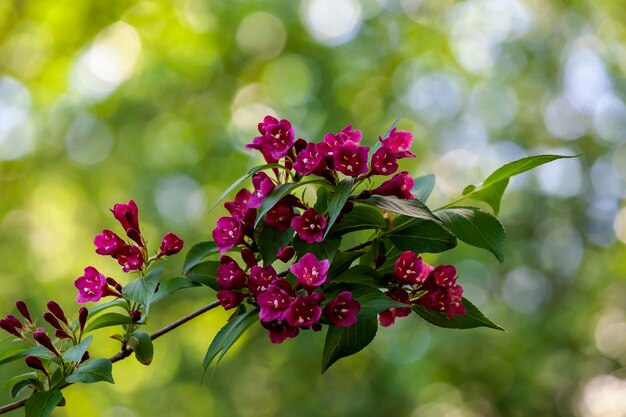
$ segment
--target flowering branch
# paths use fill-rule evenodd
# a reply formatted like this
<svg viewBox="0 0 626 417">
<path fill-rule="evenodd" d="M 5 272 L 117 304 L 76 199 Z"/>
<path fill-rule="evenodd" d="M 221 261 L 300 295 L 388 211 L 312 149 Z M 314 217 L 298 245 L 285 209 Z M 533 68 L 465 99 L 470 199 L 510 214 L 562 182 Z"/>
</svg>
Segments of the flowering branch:
<svg viewBox="0 0 626 417">
<path fill-rule="evenodd" d="M 168 333 L 195 318 L 210 310 L 214 309 L 220 305 L 219 301 L 214 301 L 175 321 L 155 332 L 149 337 L 152 341 Z M 23 399 L 0 407 L 0 414 L 4 414 L 16 409 L 23 407 L 26 403 L 27 399 Z M 120 361 L 130 356 L 133 351 L 127 348 L 121 350 L 110 358 L 108 360 L 112 363 Z M 58 389 L 63 389 L 71 385 L 71 383 L 67 383 Z"/>
</svg>

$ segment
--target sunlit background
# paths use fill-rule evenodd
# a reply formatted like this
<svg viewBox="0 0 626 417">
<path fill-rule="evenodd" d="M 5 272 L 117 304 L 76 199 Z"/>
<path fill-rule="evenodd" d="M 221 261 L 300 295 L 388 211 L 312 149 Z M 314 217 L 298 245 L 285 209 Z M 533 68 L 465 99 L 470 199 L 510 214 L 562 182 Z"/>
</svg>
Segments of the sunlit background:
<svg viewBox="0 0 626 417">
<path fill-rule="evenodd" d="M 207 211 L 223 189 L 260 159 L 243 151 L 266 113 L 291 120 L 299 137 L 315 140 L 352 122 L 371 145 L 401 113 L 400 128 L 414 131 L 416 157 L 405 165 L 414 175 L 435 173 L 438 181 L 430 205 L 436 207 L 457 197 L 466 184 L 478 182 L 502 163 L 535 153 L 584 154 L 578 159 L 561 160 L 516 178 L 505 195 L 501 216 L 508 233 L 506 260 L 501 266 L 490 255 L 464 245 L 431 261 L 455 263 L 467 296 L 506 330 L 443 331 L 412 317 L 380 331 L 376 341 L 363 352 L 318 375 L 323 336 L 311 333 L 274 347 L 260 329 L 250 332 L 201 385 L 201 362 L 209 342 L 227 316 L 215 311 L 158 340 L 154 364 L 149 369 L 129 359 L 114 366 L 115 385 L 74 386 L 64 391 L 69 405 L 52 413 L 57 417 L 220 416 L 379 416 L 476 417 L 555 416 L 626 417 L 626 63 L 626 5 L 625 1 L 465 0 L 310 0 L 306 1 L 196 0 L 143 1 L 5 0 L 0 2 L 0 315 L 13 312 L 13 300 L 23 298 L 38 311 L 53 297 L 70 311 L 75 309 L 73 281 L 90 264 L 125 283 L 127 279 L 113 260 L 95 255 L 91 239 L 103 229 L 117 227 L 108 210 L 115 203 L 136 199 L 143 229 L 154 246 L 166 231 L 175 231 L 189 243 L 208 239 L 214 223 L 224 210 Z M 210 289 L 184 290 L 153 311 L 150 331 L 214 299 Z M 102 330 L 93 355 L 110 356 L 118 347 Z M 16 364 L 0 367 L 0 382 L 26 367 Z M 167 267 L 172 276 L 180 270 L 182 259 L 172 258 Z"/>
</svg>

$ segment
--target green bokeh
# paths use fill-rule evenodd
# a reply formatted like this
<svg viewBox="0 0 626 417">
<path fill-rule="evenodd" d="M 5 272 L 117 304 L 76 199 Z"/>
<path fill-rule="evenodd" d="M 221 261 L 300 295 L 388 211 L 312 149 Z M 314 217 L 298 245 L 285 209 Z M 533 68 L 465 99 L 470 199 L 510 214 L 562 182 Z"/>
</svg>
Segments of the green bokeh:
<svg viewBox="0 0 626 417">
<path fill-rule="evenodd" d="M 438 180 L 431 204 L 434 208 L 455 198 L 466 184 L 479 181 L 500 164 L 536 152 L 585 153 L 579 160 L 563 160 L 514 181 L 504 197 L 501 218 L 508 232 L 505 264 L 499 265 L 490 255 L 464 245 L 429 261 L 455 263 L 468 297 L 507 331 L 452 331 L 434 328 L 412 316 L 380 331 L 375 343 L 356 356 L 341 361 L 323 376 L 318 375 L 323 336 L 309 333 L 278 346 L 271 345 L 264 331 L 254 327 L 201 386 L 201 361 L 208 344 L 228 315 L 215 310 L 157 341 L 154 363 L 148 369 L 129 359 L 114 366 L 115 384 L 77 385 L 64 391 L 69 406 L 55 410 L 54 416 L 428 416 L 614 416 L 626 414 L 626 250 L 626 213 L 623 202 L 626 188 L 626 5 L 625 1 L 437 0 L 312 0 L 303 2 L 179 0 L 164 1 L 5 0 L 0 7 L 0 314 L 12 313 L 14 299 L 23 299 L 40 312 L 49 298 L 71 310 L 75 307 L 73 281 L 88 264 L 126 282 L 114 261 L 94 254 L 91 240 L 101 229 L 117 227 L 108 210 L 114 203 L 136 199 L 144 232 L 153 246 L 171 229 L 191 244 L 206 239 L 223 209 L 208 210 L 222 190 L 260 159 L 243 151 L 261 118 L 268 113 L 291 120 L 298 136 L 315 140 L 350 123 L 364 132 L 364 141 L 371 145 L 401 113 L 399 127 L 414 131 L 416 159 L 402 162 L 414 176 L 434 172 Z M 149 332 L 214 299 L 208 289 L 184 290 L 153 310 Z M 93 355 L 111 356 L 118 346 L 101 330 Z M 0 367 L 0 382 L 26 367 L 21 363 Z M 173 258 L 166 267 L 172 276 L 180 269 L 182 259 Z M 0 392 L 0 402 L 9 402 L 8 393 Z"/>
</svg>

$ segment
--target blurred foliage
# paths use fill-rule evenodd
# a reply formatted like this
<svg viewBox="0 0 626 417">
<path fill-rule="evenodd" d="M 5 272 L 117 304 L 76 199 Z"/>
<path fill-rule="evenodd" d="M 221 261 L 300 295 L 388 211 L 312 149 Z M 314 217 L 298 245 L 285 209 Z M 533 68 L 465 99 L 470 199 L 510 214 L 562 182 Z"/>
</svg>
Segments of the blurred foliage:
<svg viewBox="0 0 626 417">
<path fill-rule="evenodd" d="M 373 143 L 401 113 L 400 128 L 416 132 L 415 159 L 404 163 L 413 175 L 436 173 L 433 208 L 456 198 L 466 184 L 479 181 L 501 163 L 539 152 L 584 154 L 582 158 L 555 162 L 513 181 L 503 200 L 501 217 L 509 232 L 504 265 L 465 245 L 436 259 L 457 265 L 466 295 L 508 332 L 486 330 L 454 331 L 438 330 L 412 316 L 381 332 L 372 346 L 320 376 L 318 363 L 324 337 L 312 334 L 273 347 L 263 331 L 252 332 L 224 360 L 218 369 L 200 385 L 201 363 L 207 345 L 227 316 L 214 311 L 157 341 L 154 363 L 148 369 L 130 360 L 114 365 L 116 384 L 73 387 L 65 391 L 69 406 L 55 410 L 54 416 L 370 416 L 622 416 L 626 414 L 626 252 L 622 243 L 626 241 L 626 30 L 625 1 L 447 0 L 311 0 L 301 2 L 200 0 L 113 1 L 4 0 L 0 10 L 0 315 L 13 311 L 13 301 L 21 297 L 42 310 L 47 299 L 57 299 L 67 310 L 74 302 L 73 280 L 90 264 L 118 279 L 127 280 L 114 262 L 94 254 L 91 240 L 102 229 L 116 226 L 107 208 L 133 197 L 139 204 L 143 231 L 155 246 L 164 232 L 174 230 L 190 244 L 207 238 L 222 209 L 207 210 L 223 189 L 257 161 L 242 148 L 255 134 L 256 123 L 267 113 L 290 119 L 301 137 L 317 139 L 350 123 L 364 132 L 365 142 Z M 152 313 L 152 330 L 214 299 L 209 289 L 183 290 Z M 103 330 L 95 355 L 110 356 L 117 348 Z M 24 368 L 23 364 L 0 367 L 0 382 Z M 177 274 L 183 260 L 174 258 L 168 264 L 170 274 Z"/>
</svg>

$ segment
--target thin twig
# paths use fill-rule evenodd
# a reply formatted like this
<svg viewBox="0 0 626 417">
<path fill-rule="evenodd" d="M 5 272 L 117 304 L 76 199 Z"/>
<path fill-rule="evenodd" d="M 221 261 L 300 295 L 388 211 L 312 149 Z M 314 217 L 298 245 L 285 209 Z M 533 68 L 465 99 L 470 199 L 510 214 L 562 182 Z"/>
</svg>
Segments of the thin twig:
<svg viewBox="0 0 626 417">
<path fill-rule="evenodd" d="M 151 335 L 151 340 L 154 340 L 173 330 L 187 322 L 216 307 L 220 305 L 219 301 L 215 301 L 177 320 L 162 328 Z M 23 399 L 0 407 L 0 414 L 4 414 L 16 409 L 23 407 L 26 403 L 27 399 Z M 126 358 L 132 354 L 132 349 L 123 349 L 108 359 L 113 363 L 117 362 Z M 57 389 L 63 389 L 70 385 L 70 383 L 65 384 Z"/>
</svg>

